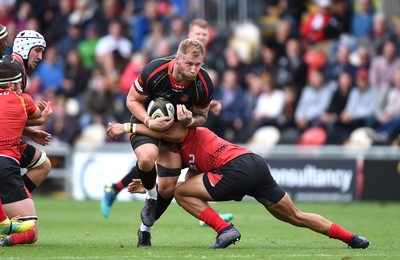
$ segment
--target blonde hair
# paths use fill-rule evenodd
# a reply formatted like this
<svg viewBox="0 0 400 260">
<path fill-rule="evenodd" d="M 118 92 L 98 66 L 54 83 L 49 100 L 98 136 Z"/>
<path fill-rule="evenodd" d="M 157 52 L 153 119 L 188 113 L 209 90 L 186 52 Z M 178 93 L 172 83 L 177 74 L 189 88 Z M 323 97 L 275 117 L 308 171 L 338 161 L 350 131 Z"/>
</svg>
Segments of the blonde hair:
<svg viewBox="0 0 400 260">
<path fill-rule="evenodd" d="M 182 41 L 179 45 L 179 47 L 177 53 L 178 56 L 181 55 L 189 54 L 194 58 L 204 57 L 205 55 L 205 50 L 203 44 L 198 40 L 193 38 L 189 38 L 187 39 Z"/>
<path fill-rule="evenodd" d="M 189 25 L 189 31 L 191 30 L 193 26 L 198 26 L 202 28 L 207 29 L 209 26 L 208 22 L 206 20 L 202 19 L 194 19 Z"/>
</svg>

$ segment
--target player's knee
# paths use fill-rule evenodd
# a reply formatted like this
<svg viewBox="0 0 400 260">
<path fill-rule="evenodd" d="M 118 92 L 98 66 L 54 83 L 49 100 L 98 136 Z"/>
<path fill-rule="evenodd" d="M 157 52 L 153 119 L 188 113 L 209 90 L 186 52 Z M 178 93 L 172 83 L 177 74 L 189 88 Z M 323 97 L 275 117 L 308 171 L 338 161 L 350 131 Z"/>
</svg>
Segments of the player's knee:
<svg viewBox="0 0 400 260">
<path fill-rule="evenodd" d="M 50 161 L 48 157 L 47 156 L 44 162 L 40 167 L 42 167 L 44 173 L 46 173 L 48 175 L 52 167 L 51 161 Z"/>
<path fill-rule="evenodd" d="M 175 185 L 168 185 L 166 186 L 159 186 L 158 189 L 158 193 L 164 198 L 169 198 L 173 196 L 174 194 Z"/>
<path fill-rule="evenodd" d="M 155 160 L 154 160 L 151 158 L 145 158 L 138 160 L 137 164 L 140 170 L 148 172 L 149 171 L 155 167 Z"/>
</svg>

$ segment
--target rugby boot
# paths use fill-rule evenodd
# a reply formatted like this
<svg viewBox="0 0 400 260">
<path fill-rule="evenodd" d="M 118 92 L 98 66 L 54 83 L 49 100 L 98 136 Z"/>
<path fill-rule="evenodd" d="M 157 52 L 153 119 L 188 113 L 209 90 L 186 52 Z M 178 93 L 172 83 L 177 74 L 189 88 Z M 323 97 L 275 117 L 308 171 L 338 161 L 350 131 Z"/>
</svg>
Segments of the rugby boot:
<svg viewBox="0 0 400 260">
<path fill-rule="evenodd" d="M 139 228 L 137 232 L 138 238 L 137 248 L 138 247 L 140 248 L 151 247 L 151 235 L 150 233 L 145 231 L 141 231 Z"/>
<path fill-rule="evenodd" d="M 219 232 L 216 238 L 216 242 L 213 246 L 209 247 L 213 249 L 225 248 L 232 244 L 235 244 L 235 242 L 240 241 L 241 235 L 239 231 L 233 227 L 233 224 L 230 224 L 230 225 Z"/>
<path fill-rule="evenodd" d="M 101 209 L 103 216 L 107 218 L 110 214 L 111 208 L 113 204 L 117 197 L 117 193 L 114 188 L 112 183 L 108 183 L 110 184 L 106 184 L 104 188 L 104 196 L 102 200 L 101 201 Z"/>
<path fill-rule="evenodd" d="M 353 235 L 351 240 L 348 244 L 349 247 L 354 248 L 360 248 L 364 249 L 368 248 L 368 247 L 370 243 L 366 238 L 356 235 Z"/>
<path fill-rule="evenodd" d="M 33 220 L 23 221 L 17 218 L 19 217 L 15 217 L 10 220 L 9 218 L 8 218 L 1 222 L 0 223 L 0 238 L 5 237 L 10 234 L 15 233 L 19 233 L 24 232 L 31 229 L 35 226 L 36 221 Z"/>
<path fill-rule="evenodd" d="M 143 224 L 149 227 L 153 226 L 155 219 L 156 212 L 157 200 L 151 199 L 146 199 L 145 202 L 144 206 L 141 212 L 141 219 Z"/>
</svg>

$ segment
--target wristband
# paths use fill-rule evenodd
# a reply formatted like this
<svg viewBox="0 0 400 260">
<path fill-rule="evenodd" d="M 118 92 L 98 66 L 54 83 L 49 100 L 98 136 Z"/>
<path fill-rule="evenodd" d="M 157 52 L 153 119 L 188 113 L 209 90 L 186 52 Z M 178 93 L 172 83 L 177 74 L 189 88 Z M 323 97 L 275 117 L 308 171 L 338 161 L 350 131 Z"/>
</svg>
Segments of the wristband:
<svg viewBox="0 0 400 260">
<path fill-rule="evenodd" d="M 148 128 L 151 129 L 151 124 L 152 120 L 150 120 L 148 124 Z"/>
<path fill-rule="evenodd" d="M 131 133 L 131 129 L 132 131 L 131 127 L 131 123 L 124 123 L 124 129 L 125 133 Z"/>
<path fill-rule="evenodd" d="M 136 128 L 137 124 L 136 123 L 132 123 L 134 124 L 131 124 L 131 133 L 136 134 Z"/>
<path fill-rule="evenodd" d="M 147 121 L 152 118 L 149 116 L 148 116 L 144 119 L 143 123 L 146 125 L 147 125 Z"/>
</svg>

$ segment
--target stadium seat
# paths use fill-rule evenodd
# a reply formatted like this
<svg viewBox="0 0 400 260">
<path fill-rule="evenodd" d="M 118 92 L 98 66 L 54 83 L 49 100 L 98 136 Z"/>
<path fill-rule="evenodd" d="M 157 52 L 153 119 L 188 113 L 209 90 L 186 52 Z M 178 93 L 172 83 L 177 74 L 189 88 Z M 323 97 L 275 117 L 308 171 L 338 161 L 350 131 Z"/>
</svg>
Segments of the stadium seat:
<svg viewBox="0 0 400 260">
<path fill-rule="evenodd" d="M 260 128 L 256 131 L 248 142 L 248 144 L 253 145 L 261 145 L 269 147 L 272 147 L 276 145 L 280 138 L 280 133 L 279 129 L 273 126 L 265 126 Z"/>
<path fill-rule="evenodd" d="M 303 132 L 298 141 L 297 140 L 297 145 L 310 146 L 320 146 L 324 144 L 327 138 L 327 133 L 325 129 L 320 127 L 311 127 Z"/>
<path fill-rule="evenodd" d="M 372 139 L 369 137 L 368 132 L 373 130 L 371 128 L 367 127 L 361 127 L 354 130 L 353 130 L 348 139 L 348 140 L 345 141 L 344 146 L 350 148 L 370 148 L 373 143 Z"/>
</svg>

